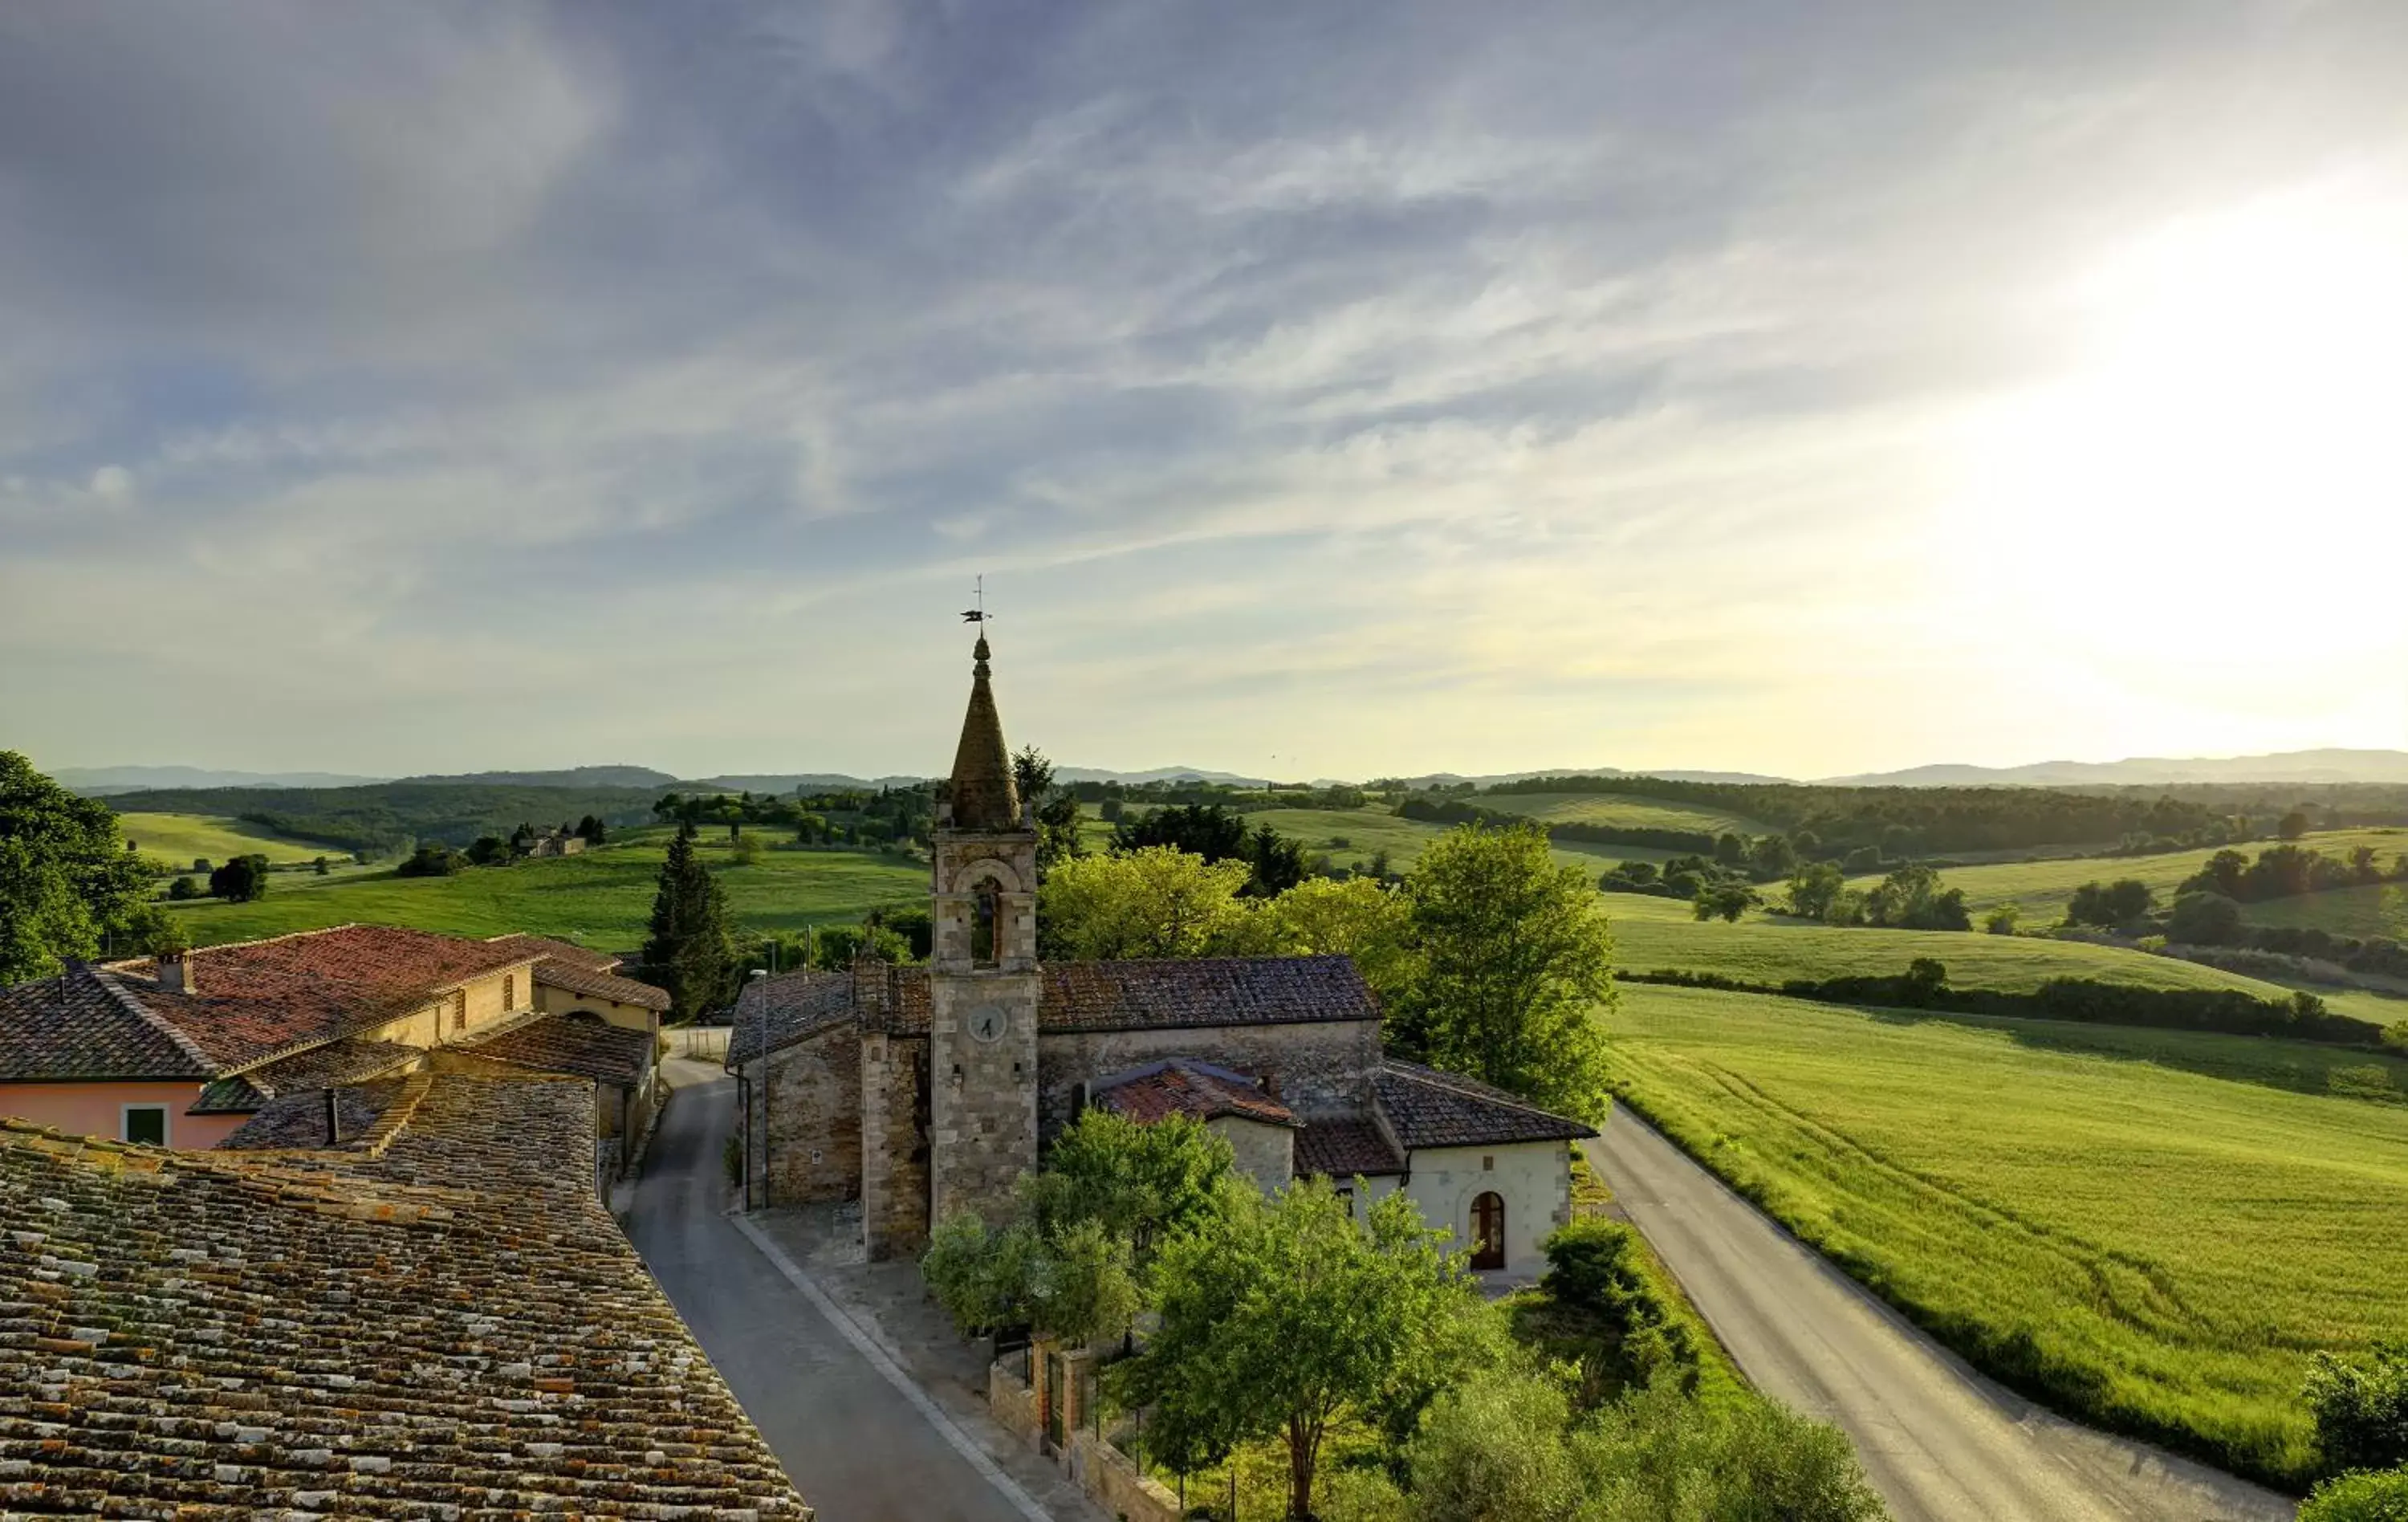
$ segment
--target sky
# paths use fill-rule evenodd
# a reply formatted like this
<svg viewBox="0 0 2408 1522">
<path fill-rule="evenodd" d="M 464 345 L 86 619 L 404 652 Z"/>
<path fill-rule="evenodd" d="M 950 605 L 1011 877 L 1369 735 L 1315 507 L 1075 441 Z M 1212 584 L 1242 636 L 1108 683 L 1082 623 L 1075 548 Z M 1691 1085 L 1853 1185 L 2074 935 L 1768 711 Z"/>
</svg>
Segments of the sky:
<svg viewBox="0 0 2408 1522">
<path fill-rule="evenodd" d="M 974 579 L 983 575 L 1006 731 L 1070 765 L 1340 777 L 1591 766 L 1828 775 L 1929 763 L 2238 754 L 2325 745 L 2407 747 L 2408 6 L 2372 3 L 1383 4 L 251 4 L 27 0 L 0 8 L 0 739 L 50 767 L 149 764 L 394 774 L 626 762 L 680 773 L 942 770 L 961 719 Z"/>
</svg>

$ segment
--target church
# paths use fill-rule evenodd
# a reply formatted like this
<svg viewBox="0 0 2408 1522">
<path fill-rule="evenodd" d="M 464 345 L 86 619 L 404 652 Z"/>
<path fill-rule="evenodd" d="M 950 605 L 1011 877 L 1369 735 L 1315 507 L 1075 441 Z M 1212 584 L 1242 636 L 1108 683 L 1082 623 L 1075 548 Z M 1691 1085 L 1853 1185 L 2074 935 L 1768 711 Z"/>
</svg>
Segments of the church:
<svg viewBox="0 0 2408 1522">
<path fill-rule="evenodd" d="M 1241 1170 L 1268 1189 L 1303 1175 L 1328 1176 L 1346 1193 L 1406 1191 L 1432 1225 L 1448 1227 L 1482 1273 L 1536 1272 L 1542 1240 L 1570 1218 L 1571 1147 L 1592 1128 L 1480 1083 L 1384 1056 L 1378 1000 L 1345 956 L 1263 956 L 1121 961 L 1039 961 L 1034 800 L 1018 797 L 982 634 L 976 644 L 969 704 L 933 840 L 931 955 L 925 965 L 896 966 L 865 957 L 845 971 L 809 969 L 752 979 L 738 999 L 727 1062 L 739 1081 L 745 1203 L 748 1208 L 858 1200 L 867 1256 L 884 1259 L 921 1252 L 933 1223 L 965 1210 L 993 1216 L 1055 1135 L 1087 1107 L 1106 1108 L 1144 1123 L 1186 1113 L 1227 1139 Z"/>
</svg>

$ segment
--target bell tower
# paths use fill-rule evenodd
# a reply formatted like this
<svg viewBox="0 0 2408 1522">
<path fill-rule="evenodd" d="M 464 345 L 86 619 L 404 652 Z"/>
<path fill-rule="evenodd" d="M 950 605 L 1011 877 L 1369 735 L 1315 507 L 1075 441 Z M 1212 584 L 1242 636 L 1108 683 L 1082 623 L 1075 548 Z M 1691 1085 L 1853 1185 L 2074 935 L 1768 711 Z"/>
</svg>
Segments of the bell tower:
<svg viewBox="0 0 2408 1522">
<path fill-rule="evenodd" d="M 946 800 L 940 804 L 934 836 L 929 1085 L 931 1226 L 964 1209 L 993 1218 L 1009 1201 L 1017 1175 L 1037 1166 L 1039 967 L 1036 951 L 1036 829 L 1018 791 L 991 685 L 990 649 L 982 632 L 974 648 L 973 683 Z"/>
</svg>

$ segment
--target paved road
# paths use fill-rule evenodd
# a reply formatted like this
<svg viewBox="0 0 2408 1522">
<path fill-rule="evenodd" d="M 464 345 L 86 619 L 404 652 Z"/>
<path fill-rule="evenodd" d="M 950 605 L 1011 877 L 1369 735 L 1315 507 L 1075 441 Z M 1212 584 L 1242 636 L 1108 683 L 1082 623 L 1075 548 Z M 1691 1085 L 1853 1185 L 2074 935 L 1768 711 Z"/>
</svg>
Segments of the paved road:
<svg viewBox="0 0 2408 1522">
<path fill-rule="evenodd" d="M 2141 1443 L 2109 1436 L 2057 1416 L 1977 1374 L 1723 1185 L 1627 1111 L 1617 1109 L 1600 1140 L 1586 1144 L 1589 1156 L 1636 1226 L 1670 1268 L 1750 1379 L 1765 1392 L 1845 1429 L 1899 1522 L 2276 1522 L 2293 1517 L 2293 1504 L 2278 1496 Z"/>
<path fill-rule="evenodd" d="M 823 1522 L 1027 1522 L 796 1288 L 722 1213 L 723 1143 L 734 1122 L 734 1082 L 713 1066 L 677 1058 L 666 1066 L 676 1089 L 635 1195 L 629 1235 L 652 1271 Z"/>
</svg>

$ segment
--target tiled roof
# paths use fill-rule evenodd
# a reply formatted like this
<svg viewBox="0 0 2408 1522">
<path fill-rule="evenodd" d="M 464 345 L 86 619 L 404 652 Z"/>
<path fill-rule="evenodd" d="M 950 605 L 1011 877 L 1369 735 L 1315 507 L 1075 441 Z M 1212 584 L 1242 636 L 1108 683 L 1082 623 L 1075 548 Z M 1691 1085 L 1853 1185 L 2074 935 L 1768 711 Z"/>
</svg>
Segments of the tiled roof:
<svg viewBox="0 0 2408 1522">
<path fill-rule="evenodd" d="M 327 1149 L 339 1143 L 329 1136 L 326 1100 L 328 1089 L 296 1090 L 265 1100 L 255 1113 L 218 1144 L 222 1149 L 236 1151 L 307 1149 Z M 339 1140 L 354 1142 L 365 1137 L 412 1086 L 407 1078 L 396 1077 L 334 1088 Z M 427 1085 L 421 1084 L 413 1091 L 423 1093 Z"/>
<path fill-rule="evenodd" d="M 614 971 L 621 964 L 622 958 L 614 954 L 597 951 L 555 939 L 522 933 L 489 938 L 487 944 L 512 949 L 523 949 L 533 955 L 601 972 Z"/>
<path fill-rule="evenodd" d="M 726 1061 L 733 1066 L 752 1060 L 767 1051 L 779 1050 L 854 1015 L 851 973 L 808 969 L 749 979 L 738 993 Z"/>
<path fill-rule="evenodd" d="M 1150 1123 L 1181 1113 L 1200 1120 L 1232 1117 L 1293 1127 L 1298 1121 L 1292 1111 L 1256 1087 L 1254 1080 L 1233 1070 L 1197 1061 L 1170 1059 L 1096 1082 L 1090 1090 L 1094 1104 L 1140 1122 Z"/>
<path fill-rule="evenodd" d="M 1252 1025 L 1379 1018 L 1376 1001 L 1349 957 L 1254 957 L 1061 962 L 1044 966 L 1039 1010 L 1039 1030 L 1093 1030 Z"/>
<path fill-rule="evenodd" d="M 1398 1174 L 1404 1171 L 1404 1159 L 1396 1152 L 1375 1124 L 1362 1119 L 1310 1122 L 1296 1135 L 1292 1162 L 1297 1175 L 1315 1175 L 1340 1179 Z"/>
<path fill-rule="evenodd" d="M 265 1100 L 297 1089 L 317 1089 L 331 1084 L 353 1084 L 414 1065 L 424 1055 L 421 1049 L 407 1043 L 345 1037 L 278 1059 L 205 1086 L 201 1099 L 191 1113 L 255 1112 Z"/>
<path fill-rule="evenodd" d="M 498 1083 L 420 1074 L 396 1084 L 415 1107 L 377 1150 L 173 1153 L 77 1139 L 0 1120 L 0 1505 L 11 1511 L 215 1517 L 295 1512 L 368 1515 L 548 1513 L 655 1516 L 750 1509 L 768 1517 L 808 1515 L 770 1453 L 592 1192 L 591 1090 L 568 1080 Z"/>
<path fill-rule="evenodd" d="M 558 957 L 547 957 L 536 965 L 533 975 L 538 982 L 584 995 L 661 1012 L 669 1010 L 673 1001 L 666 990 L 580 963 L 573 963 Z"/>
<path fill-rule="evenodd" d="M 133 1079 L 206 1079 L 218 1073 L 220 1066 L 175 1027 L 151 1014 L 116 974 L 99 968 L 72 967 L 57 975 L 0 988 L 0 1082 Z"/>
<path fill-rule="evenodd" d="M 1484 1083 L 1389 1058 L 1373 1076 L 1377 1101 L 1398 1141 L 1409 1150 L 1586 1138 L 1598 1134 L 1586 1124 L 1547 1112 Z"/>
<path fill-rule="evenodd" d="M 648 1032 L 611 1027 L 594 1017 L 568 1013 L 545 1015 L 480 1038 L 473 1036 L 458 1044 L 460 1049 L 480 1056 L 542 1071 L 565 1073 L 623 1086 L 638 1085 L 654 1060 L 654 1038 Z"/>
</svg>

